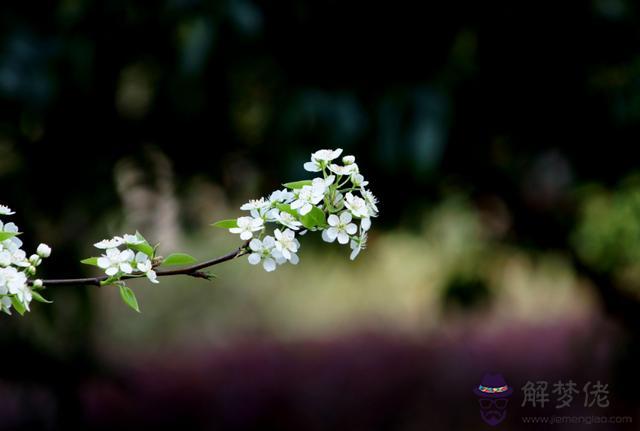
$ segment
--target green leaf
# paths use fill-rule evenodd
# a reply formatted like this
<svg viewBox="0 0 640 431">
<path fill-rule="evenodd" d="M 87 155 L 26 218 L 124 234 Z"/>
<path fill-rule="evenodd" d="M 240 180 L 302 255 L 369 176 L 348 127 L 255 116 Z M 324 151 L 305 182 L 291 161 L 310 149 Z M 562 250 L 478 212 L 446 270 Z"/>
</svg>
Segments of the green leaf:
<svg viewBox="0 0 640 431">
<path fill-rule="evenodd" d="M 123 284 L 122 283 L 119 287 L 120 294 L 124 302 L 130 307 L 134 310 L 140 313 L 140 311 L 138 303 L 134 293 L 130 288 Z"/>
<path fill-rule="evenodd" d="M 291 214 L 299 220 L 300 216 L 298 212 L 290 207 L 290 205 L 286 204 L 276 204 L 276 207 L 281 211 Z"/>
<path fill-rule="evenodd" d="M 154 248 L 149 245 L 149 244 L 145 242 L 146 243 L 136 244 L 130 244 L 126 246 L 132 250 L 146 254 L 149 258 L 153 258 L 154 254 Z"/>
<path fill-rule="evenodd" d="M 310 185 L 312 184 L 312 180 L 300 180 L 302 181 L 298 181 L 285 183 L 282 185 L 284 186 L 291 189 L 299 189 L 306 185 Z"/>
<path fill-rule="evenodd" d="M 81 263 L 89 265 L 97 266 L 97 263 L 98 257 L 89 257 L 91 258 L 87 258 L 80 261 Z"/>
<path fill-rule="evenodd" d="M 322 227 L 326 226 L 326 221 L 325 214 L 319 207 L 313 206 L 310 212 L 300 218 L 301 223 L 308 229 L 316 227 Z"/>
<path fill-rule="evenodd" d="M 222 228 L 232 228 L 237 227 L 237 220 L 235 219 L 227 219 L 225 220 L 221 220 L 212 224 L 212 226 Z"/>
<path fill-rule="evenodd" d="M 108 286 L 114 284 L 118 284 L 116 283 L 120 278 L 120 273 L 108 278 L 100 282 L 100 286 Z"/>
<path fill-rule="evenodd" d="M 14 308 L 20 315 L 24 315 L 24 314 L 26 310 L 25 306 L 23 305 L 15 295 L 11 295 L 11 300 Z"/>
<path fill-rule="evenodd" d="M 14 237 L 20 234 L 20 232 L 0 232 L 0 241 L 3 241 Z"/>
<path fill-rule="evenodd" d="M 54 302 L 46 299 L 36 291 L 32 291 L 32 293 L 33 299 L 34 299 L 39 302 L 46 303 L 50 303 Z"/>
<path fill-rule="evenodd" d="M 135 251 L 144 253 L 152 259 L 154 257 L 155 249 L 148 242 L 143 235 L 136 231 L 136 237 L 144 242 L 140 244 L 128 244 L 127 247 Z"/>
<path fill-rule="evenodd" d="M 191 264 L 197 262 L 197 259 L 192 256 L 185 253 L 172 253 L 163 260 L 162 264 L 167 266 L 178 265 L 186 265 Z"/>
</svg>

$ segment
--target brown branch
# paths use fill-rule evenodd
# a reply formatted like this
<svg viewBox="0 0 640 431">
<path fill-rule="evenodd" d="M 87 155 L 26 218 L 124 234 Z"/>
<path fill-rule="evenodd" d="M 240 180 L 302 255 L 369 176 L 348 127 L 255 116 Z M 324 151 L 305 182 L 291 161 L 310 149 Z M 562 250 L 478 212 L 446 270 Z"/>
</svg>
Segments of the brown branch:
<svg viewBox="0 0 640 431">
<path fill-rule="evenodd" d="M 201 270 L 236 258 L 247 253 L 247 242 L 240 247 L 228 254 L 199 263 L 180 268 L 168 270 L 162 270 L 156 271 L 157 277 L 179 275 L 185 275 L 198 278 L 203 278 L 208 279 L 210 276 Z M 105 275 L 104 276 L 84 278 L 55 279 L 43 280 L 44 287 L 55 286 L 101 286 L 101 282 L 107 280 L 109 277 Z M 141 278 L 140 274 L 136 275 L 126 275 L 121 277 L 120 280 Z"/>
</svg>

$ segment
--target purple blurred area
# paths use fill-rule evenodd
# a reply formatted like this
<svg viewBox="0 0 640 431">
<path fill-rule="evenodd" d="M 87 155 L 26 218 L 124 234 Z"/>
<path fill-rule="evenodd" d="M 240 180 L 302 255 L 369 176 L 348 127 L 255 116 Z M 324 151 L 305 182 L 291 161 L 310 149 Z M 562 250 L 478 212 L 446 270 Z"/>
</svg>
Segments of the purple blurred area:
<svg viewBox="0 0 640 431">
<path fill-rule="evenodd" d="M 592 321 L 565 321 L 546 326 L 515 326 L 480 336 L 477 330 L 465 329 L 446 335 L 422 337 L 370 330 L 337 337 L 290 342 L 246 338 L 234 341 L 223 347 L 180 348 L 133 358 L 112 357 L 84 376 L 76 387 L 76 405 L 67 423 L 94 430 L 128 429 L 323 430 L 437 430 L 486 429 L 478 414 L 478 404 L 472 391 L 485 372 L 501 372 L 515 391 L 502 429 L 538 429 L 533 425 L 521 423 L 524 415 L 622 415 L 637 420 L 637 393 L 624 389 L 625 377 L 612 373 L 612 365 L 620 353 L 616 350 L 623 341 L 616 325 L 599 318 Z M 0 383 L 0 429 L 46 429 L 55 424 L 60 407 L 56 395 L 43 387 L 5 382 Z M 597 380 L 608 383 L 612 391 L 609 408 L 583 408 L 582 394 L 578 395 L 571 407 L 558 412 L 550 395 L 551 402 L 545 407 L 522 407 L 522 387 L 526 381 L 570 380 L 580 383 Z M 561 425 L 558 429 L 584 429 L 579 425 Z M 598 429 L 621 429 L 613 425 L 598 425 Z"/>
</svg>

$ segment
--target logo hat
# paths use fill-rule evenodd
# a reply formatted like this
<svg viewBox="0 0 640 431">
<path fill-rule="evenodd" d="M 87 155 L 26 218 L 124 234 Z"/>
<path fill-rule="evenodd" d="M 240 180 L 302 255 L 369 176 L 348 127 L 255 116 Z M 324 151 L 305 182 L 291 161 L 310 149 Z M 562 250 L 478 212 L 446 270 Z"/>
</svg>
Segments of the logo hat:
<svg viewBox="0 0 640 431">
<path fill-rule="evenodd" d="M 513 392 L 513 388 L 508 385 L 501 374 L 491 374 L 487 373 L 482 377 L 480 385 L 476 386 L 473 391 L 478 397 L 493 398 L 501 398 L 510 397 Z"/>
</svg>

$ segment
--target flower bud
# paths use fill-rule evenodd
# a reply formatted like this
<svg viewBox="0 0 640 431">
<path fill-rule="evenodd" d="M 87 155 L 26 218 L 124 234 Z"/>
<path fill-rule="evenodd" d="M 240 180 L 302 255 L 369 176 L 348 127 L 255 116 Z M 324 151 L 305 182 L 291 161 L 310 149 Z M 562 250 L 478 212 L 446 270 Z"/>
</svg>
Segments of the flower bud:
<svg viewBox="0 0 640 431">
<path fill-rule="evenodd" d="M 30 256 L 29 261 L 33 266 L 39 266 L 42 260 L 41 257 L 36 254 L 34 254 Z"/>
<path fill-rule="evenodd" d="M 42 288 L 43 286 L 43 281 L 41 279 L 37 279 L 35 280 L 34 280 L 32 285 L 33 285 L 34 288 Z"/>
<path fill-rule="evenodd" d="M 36 270 L 35 266 L 31 265 L 26 268 L 25 272 L 30 275 L 35 275 L 36 271 Z"/>
<path fill-rule="evenodd" d="M 40 257 L 45 258 L 49 257 L 51 253 L 51 248 L 47 245 L 43 243 L 42 243 L 38 246 L 37 251 L 37 253 Z"/>
<path fill-rule="evenodd" d="M 349 155 L 342 157 L 342 160 L 345 165 L 349 165 L 354 163 L 355 161 L 355 156 Z"/>
</svg>

